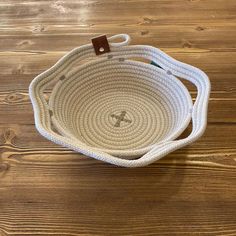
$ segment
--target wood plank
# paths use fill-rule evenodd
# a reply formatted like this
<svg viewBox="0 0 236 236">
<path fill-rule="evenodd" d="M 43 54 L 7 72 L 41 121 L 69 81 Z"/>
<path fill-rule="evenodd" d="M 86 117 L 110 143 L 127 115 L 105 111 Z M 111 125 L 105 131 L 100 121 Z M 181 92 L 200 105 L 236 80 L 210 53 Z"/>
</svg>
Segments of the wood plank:
<svg viewBox="0 0 236 236">
<path fill-rule="evenodd" d="M 130 24 L 118 26 L 113 24 L 108 24 L 104 29 L 104 25 L 99 25 L 87 27 L 81 26 L 78 24 L 53 24 L 45 26 L 40 24 L 32 25 L 23 24 L 18 26 L 6 27 L 0 26 L 2 34 L 0 36 L 0 50 L 15 50 L 22 51 L 26 50 L 31 51 L 38 51 L 39 49 L 42 51 L 66 51 L 71 50 L 71 48 L 80 46 L 89 42 L 91 38 L 96 36 L 99 34 L 106 34 L 110 35 L 117 34 L 121 32 L 127 32 L 131 36 L 133 44 L 147 44 L 147 42 L 151 45 L 158 47 L 170 49 L 171 48 L 189 48 L 204 49 L 213 51 L 221 49 L 223 51 L 235 51 L 235 46 L 234 33 L 236 29 L 236 23 L 230 21 L 226 23 L 206 23 L 190 25 L 166 25 L 160 24 L 152 26 L 143 26 L 139 24 L 135 25 Z M 51 41 L 54 43 L 47 43 Z"/>
<path fill-rule="evenodd" d="M 205 1 L 193 0 L 175 2 L 171 0 L 159 1 L 117 1 L 115 5 L 112 1 L 98 1 L 91 0 L 89 1 L 51 1 L 31 1 L 22 4 L 16 1 L 5 3 L 5 11 L 2 11 L 0 17 L 15 24 L 30 21 L 43 23 L 68 22 L 79 22 L 82 24 L 91 24 L 95 21 L 104 24 L 107 22 L 111 22 L 114 24 L 121 24 L 127 22 L 132 22 L 151 25 L 160 23 L 169 24 L 187 23 L 191 24 L 197 22 L 207 21 L 208 22 L 223 21 L 235 19 L 235 13 L 236 5 L 234 0 L 227 0 L 227 5 L 224 0 Z M 145 17 L 140 17 L 145 13 Z M 134 21 L 139 18 L 139 21 Z"/>
</svg>

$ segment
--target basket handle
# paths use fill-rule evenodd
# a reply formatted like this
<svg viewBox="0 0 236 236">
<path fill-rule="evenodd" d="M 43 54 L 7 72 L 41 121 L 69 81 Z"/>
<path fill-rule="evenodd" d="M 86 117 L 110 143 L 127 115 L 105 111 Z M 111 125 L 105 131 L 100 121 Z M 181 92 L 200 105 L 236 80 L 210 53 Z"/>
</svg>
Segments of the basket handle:
<svg viewBox="0 0 236 236">
<path fill-rule="evenodd" d="M 79 145 L 74 141 L 55 132 L 51 129 L 50 117 L 47 104 L 42 94 L 43 91 L 52 80 L 58 80 L 58 69 L 62 70 L 62 67 L 66 68 L 64 64 L 73 56 L 77 57 L 81 56 L 81 52 L 87 52 L 86 57 L 90 57 L 94 55 L 93 49 L 91 45 L 85 45 L 71 51 L 58 61 L 55 65 L 45 72 L 38 76 L 31 82 L 29 90 L 31 100 L 33 105 L 35 118 L 35 123 L 38 130 L 44 137 L 58 144 L 69 148 L 94 158 L 100 160 L 119 166 L 128 167 L 139 167 L 148 165 L 160 159 L 164 156 L 197 140 L 204 132 L 207 124 L 207 112 L 210 89 L 210 83 L 208 77 L 204 72 L 197 68 L 176 60 L 158 49 L 150 46 L 139 45 L 129 46 L 126 47 L 130 40 L 130 36 L 124 34 L 108 37 L 109 43 L 113 50 L 113 54 L 117 56 L 130 57 L 139 55 L 150 59 L 167 72 L 191 82 L 196 86 L 198 93 L 194 104 L 191 111 L 192 117 L 192 131 L 190 135 L 183 139 L 171 141 L 154 145 L 152 149 L 141 157 L 137 159 L 130 160 L 121 158 L 84 145 Z M 117 38 L 123 38 L 125 42 L 116 43 L 112 43 L 109 41 Z M 67 69 L 71 67 L 72 62 Z"/>
</svg>

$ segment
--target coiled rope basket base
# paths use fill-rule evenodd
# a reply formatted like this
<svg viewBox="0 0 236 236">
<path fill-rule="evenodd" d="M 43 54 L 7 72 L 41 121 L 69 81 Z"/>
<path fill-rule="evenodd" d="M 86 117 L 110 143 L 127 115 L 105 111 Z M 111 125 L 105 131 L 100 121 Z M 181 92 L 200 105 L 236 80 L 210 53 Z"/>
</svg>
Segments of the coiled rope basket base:
<svg viewBox="0 0 236 236">
<path fill-rule="evenodd" d="M 52 67 L 38 76 L 31 82 L 29 90 L 34 110 L 36 128 L 46 138 L 58 144 L 97 159 L 120 166 L 131 167 L 145 166 L 180 148 L 193 142 L 203 134 L 207 121 L 207 111 L 210 89 L 210 83 L 204 72 L 194 67 L 175 60 L 160 50 L 151 46 L 141 45 L 128 46 L 130 39 L 128 35 L 122 34 L 108 38 L 110 51 L 97 56 L 92 44 L 85 45 L 74 49 L 63 57 Z M 185 79 L 193 83 L 199 91 L 194 104 L 188 91 L 179 78 Z M 187 138 L 175 140 L 189 124 L 192 120 L 192 132 Z M 48 100 L 44 95 L 44 92 L 53 84 L 53 88 Z M 119 38 L 124 40 L 118 43 L 112 41 Z"/>
</svg>

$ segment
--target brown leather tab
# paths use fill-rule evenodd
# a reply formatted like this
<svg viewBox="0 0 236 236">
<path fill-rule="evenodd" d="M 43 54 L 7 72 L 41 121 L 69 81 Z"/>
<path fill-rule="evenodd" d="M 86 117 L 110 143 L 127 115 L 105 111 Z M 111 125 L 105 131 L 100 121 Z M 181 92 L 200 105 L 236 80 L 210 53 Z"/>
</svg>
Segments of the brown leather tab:
<svg viewBox="0 0 236 236">
<path fill-rule="evenodd" d="M 91 39 L 96 55 L 100 55 L 105 53 L 110 52 L 110 48 L 106 35 L 101 35 L 103 36 L 99 36 L 95 38 L 93 38 Z"/>
</svg>

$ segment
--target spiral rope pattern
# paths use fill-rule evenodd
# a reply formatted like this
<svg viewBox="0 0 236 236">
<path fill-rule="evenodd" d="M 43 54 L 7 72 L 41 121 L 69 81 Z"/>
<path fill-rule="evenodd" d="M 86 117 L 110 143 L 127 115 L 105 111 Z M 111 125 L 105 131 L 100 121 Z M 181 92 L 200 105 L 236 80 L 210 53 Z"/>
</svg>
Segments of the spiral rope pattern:
<svg viewBox="0 0 236 236">
<path fill-rule="evenodd" d="M 206 75 L 199 69 L 177 61 L 154 47 L 142 45 L 126 46 L 130 40 L 128 35 L 117 35 L 108 39 L 110 44 L 111 52 L 96 57 L 91 44 L 82 46 L 71 51 L 61 59 L 52 67 L 38 76 L 31 82 L 29 90 L 34 110 L 36 127 L 43 136 L 56 143 L 97 159 L 121 166 L 132 167 L 145 166 L 157 160 L 171 152 L 194 141 L 202 135 L 206 126 L 207 107 L 210 90 L 210 84 Z M 177 77 L 188 80 L 195 84 L 198 90 L 198 95 L 194 105 L 187 89 Z M 193 126 L 192 133 L 185 139 L 175 140 L 187 127 L 192 118 Z M 52 83 L 56 83 L 47 103 L 43 95 L 44 90 Z M 133 59 L 135 58 L 143 58 L 151 60 L 162 68 Z M 124 42 L 112 44 L 112 40 L 119 37 L 124 38 Z"/>
</svg>

